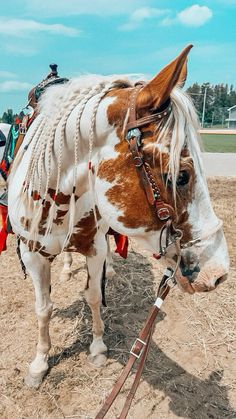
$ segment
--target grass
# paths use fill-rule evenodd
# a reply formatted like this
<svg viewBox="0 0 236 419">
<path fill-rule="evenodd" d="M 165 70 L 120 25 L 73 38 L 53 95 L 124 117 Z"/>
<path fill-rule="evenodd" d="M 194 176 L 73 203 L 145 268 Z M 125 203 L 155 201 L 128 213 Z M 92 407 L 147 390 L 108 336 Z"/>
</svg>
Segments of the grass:
<svg viewBox="0 0 236 419">
<path fill-rule="evenodd" d="M 229 135 L 231 134 L 224 135 L 226 134 L 207 134 L 205 133 L 200 135 L 203 143 L 204 151 L 209 152 L 236 153 L 236 136 L 235 134 Z"/>
</svg>

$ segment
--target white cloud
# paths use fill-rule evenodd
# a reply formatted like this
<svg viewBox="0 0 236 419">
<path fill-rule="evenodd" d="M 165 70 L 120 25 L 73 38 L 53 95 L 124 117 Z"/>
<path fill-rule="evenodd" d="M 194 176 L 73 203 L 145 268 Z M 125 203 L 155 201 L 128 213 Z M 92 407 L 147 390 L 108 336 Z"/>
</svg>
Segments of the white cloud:
<svg viewBox="0 0 236 419">
<path fill-rule="evenodd" d="M 63 0 L 50 0 L 46 1 L 38 0 L 26 0 L 27 6 L 28 11 L 35 12 L 39 12 L 45 16 L 57 16 L 80 15 L 87 14 L 91 15 L 108 16 L 122 14 L 129 14 L 134 10 L 146 5 L 148 0 L 120 0 L 116 1 L 108 0 Z"/>
<path fill-rule="evenodd" d="M 181 24 L 185 26 L 194 27 L 198 27 L 204 25 L 213 15 L 212 10 L 206 6 L 200 6 L 196 4 L 183 10 L 178 13 L 177 13 L 176 17 L 172 17 L 168 16 L 162 20 L 161 24 L 164 26 L 170 26 L 176 24 Z"/>
<path fill-rule="evenodd" d="M 16 74 L 9 71 L 0 70 L 0 77 L 1 79 L 8 78 L 16 78 L 17 76 Z"/>
<path fill-rule="evenodd" d="M 26 91 L 32 87 L 29 83 L 25 82 L 14 81 L 10 80 L 12 81 L 7 81 L 0 83 L 0 92 L 5 93 L 9 92 Z"/>
<path fill-rule="evenodd" d="M 169 10 L 165 9 L 160 9 L 147 7 L 143 7 L 141 8 L 136 10 L 130 15 L 128 23 L 124 24 L 119 27 L 120 30 L 128 31 L 133 30 L 137 28 L 141 25 L 144 20 L 151 19 L 162 16 L 169 12 Z"/>
<path fill-rule="evenodd" d="M 71 36 L 71 37 L 79 35 L 81 33 L 78 29 L 70 27 L 60 24 L 46 24 L 38 22 L 34 20 L 18 19 L 8 19 L 1 17 L 0 20 L 0 34 L 17 37 L 26 37 L 34 33 L 43 32 L 50 34 L 59 35 Z"/>
<path fill-rule="evenodd" d="M 193 5 L 190 7 L 185 9 L 177 14 L 177 20 L 184 25 L 189 26 L 194 26 L 198 27 L 203 25 L 204 24 L 211 18 L 213 14 L 211 9 L 210 9 L 206 6 L 200 6 L 196 4 L 197 5 Z"/>
</svg>

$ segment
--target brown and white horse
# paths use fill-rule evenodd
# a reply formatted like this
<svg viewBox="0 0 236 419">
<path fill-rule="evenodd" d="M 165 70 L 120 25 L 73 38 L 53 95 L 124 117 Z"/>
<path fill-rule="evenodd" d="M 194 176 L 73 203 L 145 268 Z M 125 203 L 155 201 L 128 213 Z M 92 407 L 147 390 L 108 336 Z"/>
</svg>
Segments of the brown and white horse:
<svg viewBox="0 0 236 419">
<path fill-rule="evenodd" d="M 50 261 L 63 250 L 79 252 L 87 257 L 88 274 L 86 298 L 92 312 L 93 324 L 93 341 L 90 347 L 91 358 L 97 364 L 105 360 L 106 346 L 103 341 L 103 323 L 100 316 L 101 292 L 101 280 L 104 262 L 107 254 L 107 244 L 105 236 L 109 227 L 122 234 L 132 237 L 152 254 L 158 253 L 160 233 L 167 220 L 157 210 L 161 200 L 165 209 L 171 209 L 172 225 L 182 231 L 180 268 L 176 271 L 176 279 L 181 289 L 189 293 L 211 290 L 226 278 L 229 267 L 228 253 L 222 226 L 213 211 L 202 167 L 197 133 L 198 123 L 195 111 L 189 97 L 180 89 L 186 77 L 186 61 L 190 45 L 154 78 L 137 89 L 133 81 L 116 77 L 90 77 L 73 80 L 64 85 L 49 88 L 42 98 L 39 115 L 30 128 L 14 163 L 9 182 L 9 214 L 13 230 L 21 240 L 21 257 L 33 280 L 36 297 L 36 310 L 39 326 L 39 337 L 36 356 L 30 365 L 26 381 L 29 385 L 38 386 L 48 368 L 47 358 L 50 347 L 49 322 L 52 311 L 52 303 L 50 297 Z M 126 135 L 126 128 L 130 126 L 131 115 L 137 119 L 136 123 L 140 128 L 141 137 L 136 145 L 140 157 L 132 155 Z M 163 257 L 168 265 L 175 266 L 176 256 L 174 247 L 169 245 Z M 140 173 L 141 169 L 145 171 L 148 187 Z M 151 206 L 149 196 L 155 201 Z M 136 136 L 131 132 L 131 139 Z"/>
</svg>

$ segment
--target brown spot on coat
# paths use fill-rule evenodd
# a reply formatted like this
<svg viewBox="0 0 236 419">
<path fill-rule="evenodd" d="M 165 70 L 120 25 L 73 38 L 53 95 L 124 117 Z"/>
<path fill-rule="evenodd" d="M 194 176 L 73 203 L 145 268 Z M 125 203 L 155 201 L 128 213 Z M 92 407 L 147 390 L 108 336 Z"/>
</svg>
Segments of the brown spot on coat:
<svg viewBox="0 0 236 419">
<path fill-rule="evenodd" d="M 21 236 L 20 235 L 20 240 L 28 247 L 31 252 L 36 252 L 40 253 L 43 257 L 47 258 L 51 262 L 53 261 L 56 256 L 57 255 L 52 255 L 49 253 L 45 251 L 45 246 L 42 246 L 40 242 L 39 241 L 27 240 L 25 237 Z"/>
<path fill-rule="evenodd" d="M 70 239 L 69 243 L 66 247 L 66 251 L 78 252 L 86 256 L 92 256 L 96 255 L 96 250 L 94 246 L 94 238 L 96 234 L 97 230 L 96 223 L 93 210 L 89 211 L 91 212 L 85 214 L 83 218 L 79 220 L 75 227 L 75 231 L 72 235 Z M 96 206 L 96 212 L 97 220 L 102 219 Z"/>
</svg>

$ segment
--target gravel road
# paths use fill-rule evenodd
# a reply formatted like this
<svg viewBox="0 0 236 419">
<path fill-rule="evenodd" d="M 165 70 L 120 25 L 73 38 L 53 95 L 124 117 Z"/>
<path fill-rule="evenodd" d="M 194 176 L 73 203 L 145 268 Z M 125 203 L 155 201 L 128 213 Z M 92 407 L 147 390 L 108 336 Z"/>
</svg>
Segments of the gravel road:
<svg viewBox="0 0 236 419">
<path fill-rule="evenodd" d="M 208 177 L 215 176 L 232 176 L 236 177 L 236 153 L 203 153 L 203 160 L 206 174 Z"/>
</svg>

